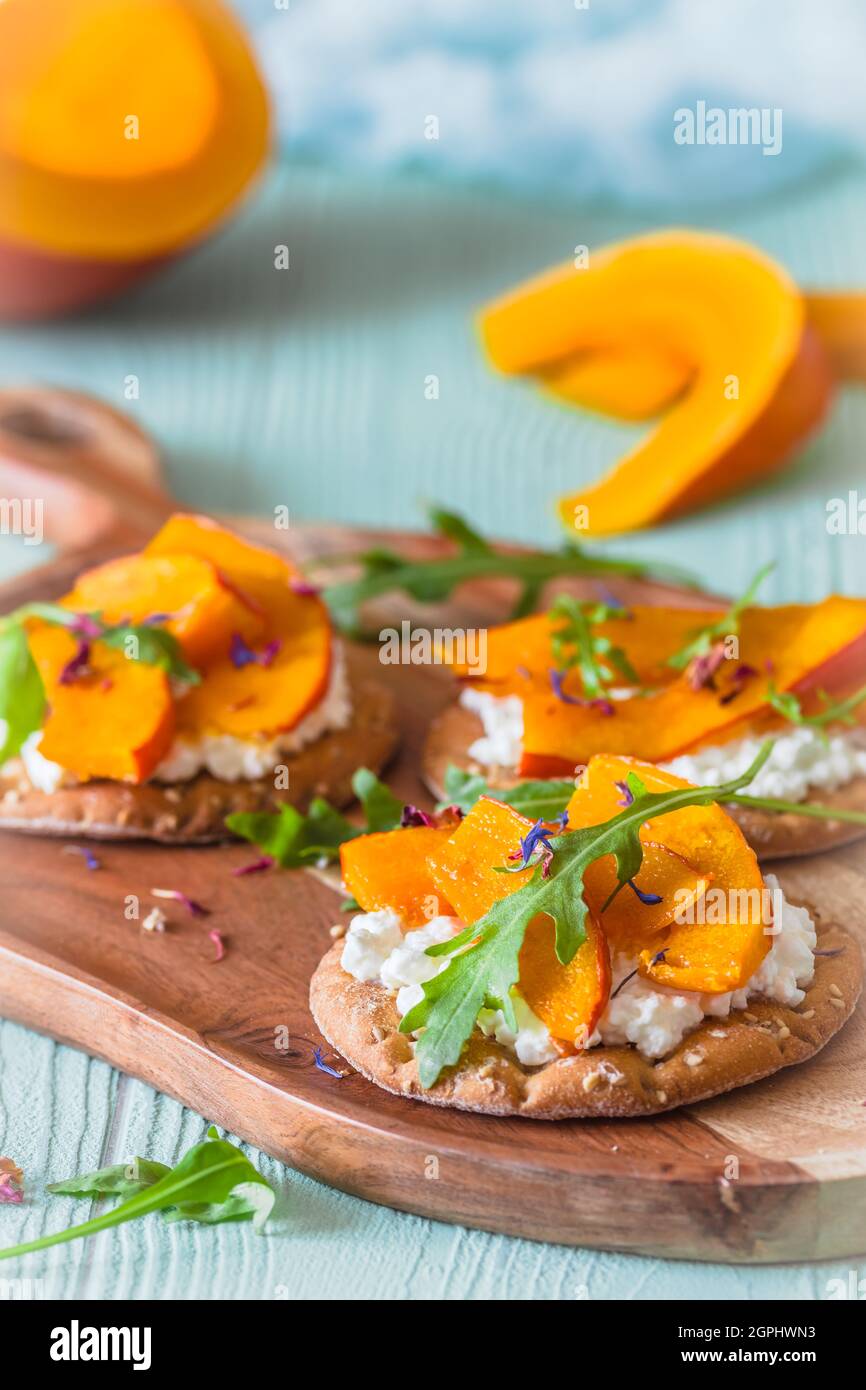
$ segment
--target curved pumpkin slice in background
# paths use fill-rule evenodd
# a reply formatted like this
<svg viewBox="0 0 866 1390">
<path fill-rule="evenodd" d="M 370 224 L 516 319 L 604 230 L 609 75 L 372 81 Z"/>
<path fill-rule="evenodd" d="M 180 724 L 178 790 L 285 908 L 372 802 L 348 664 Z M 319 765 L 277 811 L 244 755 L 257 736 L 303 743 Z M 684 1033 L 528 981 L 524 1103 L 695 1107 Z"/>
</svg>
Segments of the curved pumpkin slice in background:
<svg viewBox="0 0 866 1390">
<path fill-rule="evenodd" d="M 764 918 L 763 881 L 757 859 L 738 826 L 719 805 L 690 807 L 648 820 L 640 831 L 641 842 L 662 846 L 687 864 L 693 873 L 712 886 L 712 904 L 706 903 L 694 922 L 671 922 L 639 955 L 639 970 L 644 977 L 676 989 L 716 994 L 742 988 L 755 973 L 773 943 Z M 684 780 L 637 760 L 602 755 L 591 759 L 568 806 L 570 829 L 599 824 L 620 813 L 622 793 L 616 783 L 625 781 L 630 771 L 636 772 L 650 793 L 689 786 Z M 605 872 L 611 888 L 617 881 L 611 857 L 592 866 L 595 873 Z M 632 894 L 635 935 L 640 935 L 644 905 Z M 604 886 L 600 881 L 594 885 L 596 892 Z M 663 949 L 664 959 L 655 959 Z"/>
<path fill-rule="evenodd" d="M 587 352 L 543 370 L 540 379 L 541 389 L 548 395 L 569 405 L 575 405 L 626 421 L 641 421 L 656 417 L 686 391 L 694 375 L 694 367 L 687 361 L 660 344 L 621 343 Z"/>
<path fill-rule="evenodd" d="M 866 381 L 866 292 L 813 292 L 806 293 L 806 306 L 808 318 L 818 337 L 837 377 L 843 381 Z"/>
<path fill-rule="evenodd" d="M 347 890 L 366 913 L 387 907 L 400 915 L 407 926 L 417 928 L 433 916 L 455 916 L 452 906 L 440 893 L 430 874 L 426 860 L 453 834 L 454 826 L 438 827 L 414 826 L 361 836 L 343 844 L 340 853 L 342 877 Z"/>
<path fill-rule="evenodd" d="M 520 955 L 519 991 L 555 1037 L 575 1047 L 582 1046 L 595 1027 L 607 1003 L 610 990 L 610 960 L 606 936 L 589 914 L 586 920 L 586 939 L 566 967 L 555 956 L 555 929 L 548 917 L 538 916 L 528 925 Z M 483 796 L 451 835 L 428 856 L 429 871 L 439 891 L 451 898 L 456 914 L 469 924 L 483 916 L 495 902 L 521 888 L 533 875 L 534 867 L 513 873 L 498 873 L 496 868 L 509 864 L 509 854 L 519 849 L 519 840 L 533 824 L 510 807 Z"/>
<path fill-rule="evenodd" d="M 228 586 L 211 563 L 193 555 L 133 555 L 108 562 L 81 575 L 72 591 L 62 602 L 75 611 L 98 612 L 111 624 L 125 620 L 138 624 L 154 614 L 174 615 L 163 625 L 178 639 L 189 662 L 196 667 L 225 654 L 235 631 L 251 643 L 260 637 L 264 629 L 263 614 Z"/>
<path fill-rule="evenodd" d="M 80 779 L 107 778 L 138 783 L 145 782 L 168 751 L 174 737 L 175 711 L 169 681 L 163 670 L 128 658 L 121 652 L 96 641 L 91 647 L 88 673 L 67 684 L 60 684 L 61 671 L 77 652 L 78 642 L 60 627 L 37 624 L 28 627 L 28 642 L 45 686 L 48 710 L 39 751 L 48 759 L 57 762 Z"/>
<path fill-rule="evenodd" d="M 537 373 L 568 362 L 578 354 L 654 342 L 696 368 L 690 387 L 650 434 L 600 482 L 560 501 L 560 512 L 565 525 L 589 535 L 608 535 L 644 526 L 722 496 L 779 468 L 788 452 L 818 423 L 830 399 L 832 384 L 828 364 L 815 336 L 806 331 L 803 299 L 786 273 L 759 252 L 730 238 L 670 230 L 610 246 L 595 255 L 588 269 L 560 268 L 529 283 L 489 308 L 481 318 L 482 338 L 492 363 L 504 372 Z"/>
</svg>

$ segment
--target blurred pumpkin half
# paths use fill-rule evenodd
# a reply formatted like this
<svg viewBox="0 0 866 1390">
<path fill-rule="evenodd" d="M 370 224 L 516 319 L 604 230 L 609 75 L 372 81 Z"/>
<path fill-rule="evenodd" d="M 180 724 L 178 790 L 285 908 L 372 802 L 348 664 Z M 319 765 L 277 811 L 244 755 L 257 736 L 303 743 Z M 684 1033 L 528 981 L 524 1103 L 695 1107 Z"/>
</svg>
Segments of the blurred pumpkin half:
<svg viewBox="0 0 866 1390">
<path fill-rule="evenodd" d="M 33 318 L 70 310 L 121 289 L 202 240 L 236 203 L 263 162 L 268 148 L 269 117 L 267 99 L 252 53 L 236 20 L 220 0 L 50 0 L 2 0 L 0 7 L 0 317 Z"/>
</svg>

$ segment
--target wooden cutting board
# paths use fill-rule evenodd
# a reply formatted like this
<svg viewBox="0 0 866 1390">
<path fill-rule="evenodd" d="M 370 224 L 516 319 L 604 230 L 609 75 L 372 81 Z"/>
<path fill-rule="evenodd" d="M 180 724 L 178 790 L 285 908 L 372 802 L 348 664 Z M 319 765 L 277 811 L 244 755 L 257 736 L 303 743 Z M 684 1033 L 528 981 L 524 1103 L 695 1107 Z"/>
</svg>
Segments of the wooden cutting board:
<svg viewBox="0 0 866 1390">
<path fill-rule="evenodd" d="M 0 837 L 0 1013 L 94 1054 L 177 1098 L 206 1117 L 312 1176 L 372 1201 L 439 1219 L 544 1240 L 682 1258 L 764 1262 L 857 1255 L 866 1250 L 866 1019 L 863 1008 L 816 1059 L 742 1091 L 653 1120 L 550 1123 L 478 1117 L 392 1097 L 353 1072 L 325 1045 L 322 1059 L 339 1077 L 316 1066 L 317 1033 L 306 1004 L 309 978 L 341 917 L 337 893 L 310 874 L 278 871 L 235 879 L 230 871 L 255 857 L 248 846 L 172 849 L 144 844 L 94 846 L 102 866 L 94 872 L 59 842 L 6 833 Z M 780 868 L 786 891 L 866 937 L 866 851 L 856 846 Z M 398 691 L 403 748 L 388 780 L 405 799 L 430 804 L 414 771 L 428 722 L 452 696 L 448 677 L 436 667 L 379 667 L 374 647 L 363 658 Z M 419 554 L 436 550 L 431 539 L 353 533 L 329 527 L 302 527 L 285 534 L 293 554 L 303 559 L 383 541 Z M 211 909 L 206 919 L 192 919 L 172 903 L 166 934 L 147 934 L 123 913 L 132 894 L 149 911 L 152 888 L 180 888 Z M 429 621 L 476 625 L 503 618 L 508 586 L 487 582 L 467 589 Z M 79 552 L 0 589 L 0 613 L 31 597 L 53 597 L 64 591 L 83 561 Z M 625 601 L 696 601 L 656 586 L 616 581 L 610 585 Z M 89 560 L 118 550 L 118 534 L 101 527 L 84 551 Z M 274 544 L 273 528 L 250 523 L 245 533 Z M 209 931 L 221 932 L 227 952 L 218 964 Z M 393 619 L 408 615 L 400 601 L 388 610 Z"/>
</svg>

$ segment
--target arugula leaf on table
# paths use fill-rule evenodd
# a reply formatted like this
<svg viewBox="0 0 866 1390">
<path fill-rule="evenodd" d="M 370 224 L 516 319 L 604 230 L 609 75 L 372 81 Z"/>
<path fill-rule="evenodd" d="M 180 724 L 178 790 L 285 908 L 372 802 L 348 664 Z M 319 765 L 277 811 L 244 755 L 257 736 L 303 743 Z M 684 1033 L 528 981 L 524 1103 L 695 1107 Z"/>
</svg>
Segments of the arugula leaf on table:
<svg viewBox="0 0 866 1390">
<path fill-rule="evenodd" d="M 168 1212 L 171 1220 L 190 1219 L 213 1224 L 218 1221 L 252 1219 L 255 1231 L 261 1231 L 273 1206 L 275 1195 L 269 1183 L 237 1147 L 219 1137 L 215 1127 L 210 1127 L 206 1140 L 192 1147 L 175 1166 L 146 1184 L 111 1210 L 71 1228 L 0 1251 L 0 1259 L 11 1258 L 98 1233 L 156 1211 Z M 118 1179 L 110 1169 L 52 1185 L 55 1191 L 77 1183 L 76 1195 L 96 1195 L 99 1191 L 115 1192 Z M 164 1166 L 149 1164 L 143 1172 L 143 1179 Z M 93 1185 L 101 1181 L 110 1185 L 102 1190 Z"/>
<path fill-rule="evenodd" d="M 363 834 L 399 827 L 403 805 L 369 769 L 359 768 L 353 776 L 352 786 L 365 814 L 365 827 L 359 827 L 352 824 L 323 798 L 313 799 L 306 816 L 291 805 L 284 805 L 275 813 L 233 813 L 226 818 L 226 825 L 235 834 L 249 841 L 283 868 L 304 867 L 317 860 L 336 861 L 342 844 Z"/>
<path fill-rule="evenodd" d="M 667 658 L 667 665 L 682 672 L 696 658 L 706 655 L 716 642 L 739 633 L 740 621 L 744 609 L 752 604 L 761 585 L 775 567 L 775 562 L 769 562 L 756 572 L 744 593 L 719 619 L 691 633 L 683 647 Z"/>
<path fill-rule="evenodd" d="M 531 820 L 553 821 L 565 809 L 575 790 L 575 783 L 572 779 L 525 781 L 508 788 L 489 787 L 482 774 L 469 773 L 452 764 L 447 767 L 444 777 L 444 796 L 437 806 L 440 811 L 455 805 L 466 815 L 482 796 L 488 796 L 508 805 Z"/>
<path fill-rule="evenodd" d="M 127 1164 L 118 1164 L 48 1185 L 46 1190 L 54 1194 L 79 1197 L 111 1195 L 128 1196 L 133 1195 L 151 1186 L 171 1171 L 167 1165 L 147 1159 L 136 1157 Z"/>
<path fill-rule="evenodd" d="M 360 578 L 324 586 L 322 593 L 337 626 L 355 636 L 362 635 L 358 612 L 363 603 L 396 589 L 421 602 L 439 602 L 449 597 L 459 584 L 472 579 L 496 576 L 516 579 L 521 587 L 512 616 L 524 616 L 534 608 L 543 585 L 551 579 L 572 575 L 593 576 L 620 575 L 639 578 L 651 577 L 696 587 L 695 578 L 673 566 L 621 559 L 586 550 L 572 540 L 555 551 L 538 550 L 514 553 L 496 550 L 458 515 L 435 508 L 428 513 L 432 527 L 438 534 L 455 542 L 457 549 L 453 554 L 426 560 L 410 560 L 380 546 L 355 557 L 364 570 Z"/>
<path fill-rule="evenodd" d="M 567 832 L 551 840 L 553 852 L 545 878 L 539 863 L 527 885 L 496 902 L 484 916 L 450 941 L 428 948 L 428 956 L 451 955 L 448 967 L 423 986 L 424 998 L 404 1016 L 399 1028 L 406 1033 L 423 1028 L 415 1049 L 422 1086 L 432 1087 L 444 1068 L 457 1063 L 482 1007 L 501 1008 L 509 1025 L 516 1028 L 510 990 L 519 981 L 519 955 L 528 923 L 540 913 L 554 921 L 556 954 L 560 962 L 567 965 L 585 939 L 586 904 L 583 899 L 583 878 L 588 866 L 601 857 L 613 854 L 620 888 L 639 873 L 644 852 L 638 834 L 645 821 L 689 806 L 707 805 L 728 800 L 753 780 L 770 755 L 773 744 L 766 742 L 751 767 L 742 776 L 718 787 L 687 787 L 651 794 L 633 772 L 627 778 L 633 802 L 606 823 Z"/>
<path fill-rule="evenodd" d="M 824 708 L 815 714 L 805 715 L 798 697 L 791 691 L 778 691 L 774 682 L 769 681 L 767 691 L 766 702 L 787 720 L 795 725 L 815 728 L 826 744 L 830 741 L 825 726 L 837 722 L 851 726 L 857 723 L 853 712 L 866 701 L 866 686 L 862 687 L 852 695 L 833 704 L 824 690 L 817 693 L 824 703 Z"/>
<path fill-rule="evenodd" d="M 24 628 L 18 622 L 2 622 L 0 626 L 0 764 L 17 755 L 26 739 L 42 726 L 46 700 L 43 682 L 31 653 Z"/>
<path fill-rule="evenodd" d="M 603 698 L 618 675 L 630 685 L 639 685 L 639 679 L 624 650 L 613 643 L 609 637 L 596 631 L 597 626 L 623 615 L 623 610 L 604 603 L 586 603 L 564 594 L 556 598 L 550 608 L 552 625 L 551 646 L 555 665 L 560 675 L 575 667 L 581 678 L 584 696 L 590 699 Z"/>
</svg>

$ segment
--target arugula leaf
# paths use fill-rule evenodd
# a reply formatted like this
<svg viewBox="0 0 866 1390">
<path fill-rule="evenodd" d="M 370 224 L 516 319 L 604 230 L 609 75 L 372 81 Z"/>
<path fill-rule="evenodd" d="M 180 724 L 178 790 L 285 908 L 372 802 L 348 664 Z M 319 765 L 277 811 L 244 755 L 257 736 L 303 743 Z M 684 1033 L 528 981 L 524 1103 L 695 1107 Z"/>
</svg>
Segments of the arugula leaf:
<svg viewBox="0 0 866 1390">
<path fill-rule="evenodd" d="M 467 814 L 482 796 L 489 796 L 508 805 L 531 820 L 553 821 L 565 809 L 575 790 L 575 783 L 572 779 L 525 781 L 506 789 L 489 787 L 482 774 L 470 773 L 450 764 L 444 775 L 444 799 L 436 805 L 438 811 L 454 805 Z"/>
<path fill-rule="evenodd" d="M 289 805 L 284 805 L 275 813 L 233 813 L 226 818 L 226 825 L 235 834 L 249 841 L 284 868 L 305 867 L 313 860 L 324 859 L 331 863 L 338 858 L 340 845 L 362 834 L 396 828 L 400 822 L 403 805 L 368 768 L 356 769 L 352 782 L 353 789 L 364 810 L 366 825 L 362 828 L 353 825 L 322 797 L 313 800 L 306 815 Z"/>
<path fill-rule="evenodd" d="M 368 768 L 358 768 L 354 774 L 352 780 L 352 788 L 363 809 L 368 832 L 388 831 L 399 826 L 402 814 L 403 804 Z"/>
<path fill-rule="evenodd" d="M 743 595 L 717 620 L 691 633 L 685 645 L 667 659 L 667 665 L 677 670 L 684 670 L 695 658 L 705 655 L 716 642 L 739 632 L 740 619 L 745 608 L 752 604 L 762 583 L 775 568 L 775 562 L 769 562 L 756 572 Z"/>
<path fill-rule="evenodd" d="M 175 636 L 165 628 L 153 625 L 128 624 L 105 627 L 99 639 L 114 649 L 120 649 L 131 659 L 161 668 L 171 677 L 190 685 L 200 684 L 200 674 L 185 661 L 180 644 Z"/>
<path fill-rule="evenodd" d="M 0 625 L 0 764 L 17 755 L 27 737 L 42 726 L 45 708 L 45 691 L 39 671 L 32 657 L 23 626 L 16 622 L 5 622 Z"/>
<path fill-rule="evenodd" d="M 519 580 L 521 590 L 513 615 L 521 617 L 532 610 L 546 581 L 570 575 L 653 577 L 697 587 L 694 577 L 673 566 L 601 556 L 597 551 L 587 551 L 571 540 L 555 552 L 541 550 L 519 553 L 496 550 L 456 514 L 432 508 L 429 515 L 433 529 L 457 543 L 457 553 L 425 561 L 412 561 L 384 548 L 376 548 L 356 557 L 364 570 L 360 578 L 324 586 L 323 595 L 337 627 L 355 636 L 364 636 L 358 620 L 361 604 L 396 589 L 421 602 L 438 602 L 448 598 L 458 585 L 471 579 L 498 576 Z"/>
<path fill-rule="evenodd" d="M 206 1140 L 192 1147 L 176 1165 L 107 1212 L 66 1230 L 0 1251 L 0 1259 L 14 1257 L 94 1234 L 156 1211 L 173 1210 L 172 1219 L 190 1219 L 208 1222 L 252 1218 L 254 1230 L 261 1231 L 275 1201 L 274 1189 L 237 1147 L 219 1137 L 215 1127 L 210 1127 Z M 68 1182 L 85 1184 L 100 1179 L 101 1174 L 90 1174 Z M 91 1195 L 91 1191 L 82 1191 L 80 1195 Z M 54 1184 L 55 1189 L 65 1184 Z"/>
<path fill-rule="evenodd" d="M 54 1194 L 78 1197 L 112 1195 L 129 1196 L 146 1189 L 171 1171 L 168 1166 L 151 1160 L 135 1157 L 130 1163 L 115 1165 L 48 1185 L 46 1190 Z"/>
<path fill-rule="evenodd" d="M 583 899 L 583 878 L 588 865 L 605 855 L 614 855 L 619 886 L 638 875 L 644 852 L 638 834 L 645 821 L 692 805 L 707 805 L 729 799 L 752 781 L 769 756 L 773 745 L 768 740 L 750 768 L 740 777 L 720 787 L 687 787 L 659 793 L 648 793 L 639 779 L 630 774 L 629 785 L 634 798 L 629 806 L 605 823 L 568 832 L 550 841 L 554 852 L 545 878 L 539 863 L 529 882 L 516 892 L 497 901 L 485 915 L 452 940 L 427 949 L 428 956 L 451 955 L 449 966 L 423 986 L 424 998 L 401 1020 L 400 1031 L 412 1032 L 423 1029 L 415 1049 L 421 1083 L 425 1088 L 433 1085 L 444 1068 L 456 1064 L 482 1007 L 501 1008 L 510 1026 L 516 1027 L 510 990 L 519 981 L 519 955 L 528 923 L 542 913 L 555 923 L 557 959 L 567 965 L 585 939 L 586 904 Z"/>
<path fill-rule="evenodd" d="M 836 703 L 831 703 L 830 698 L 824 691 L 818 691 L 825 708 L 814 715 L 805 715 L 798 697 L 793 692 L 777 690 L 774 681 L 769 681 L 767 691 L 766 702 L 791 723 L 801 726 L 813 727 L 817 730 L 826 744 L 830 741 L 825 729 L 828 724 L 838 722 L 853 726 L 856 722 L 853 712 L 866 701 L 866 686 L 862 687 L 852 695 Z"/>
<path fill-rule="evenodd" d="M 603 698 L 618 674 L 629 684 L 639 684 L 639 679 L 622 648 L 613 644 L 610 638 L 593 630 L 596 626 L 622 615 L 622 610 L 603 603 L 586 603 L 564 594 L 555 599 L 550 610 L 552 623 L 551 644 L 555 664 L 560 673 L 576 667 L 581 677 L 584 696 L 593 699 Z"/>
<path fill-rule="evenodd" d="M 332 861 L 337 858 L 340 845 L 364 832 L 351 824 L 323 798 L 314 798 L 306 815 L 287 803 L 276 812 L 240 812 L 229 815 L 225 823 L 234 834 L 251 842 L 283 868 L 303 867 L 318 859 Z"/>
</svg>

